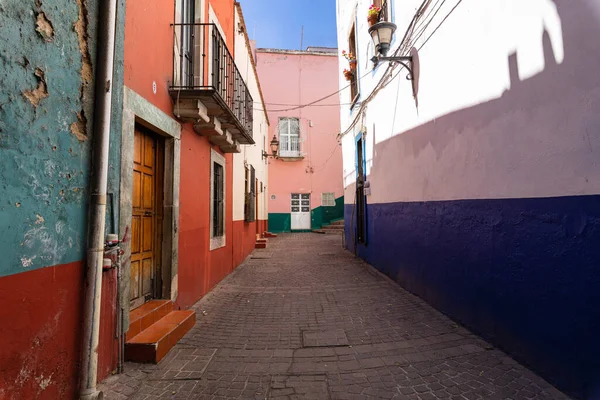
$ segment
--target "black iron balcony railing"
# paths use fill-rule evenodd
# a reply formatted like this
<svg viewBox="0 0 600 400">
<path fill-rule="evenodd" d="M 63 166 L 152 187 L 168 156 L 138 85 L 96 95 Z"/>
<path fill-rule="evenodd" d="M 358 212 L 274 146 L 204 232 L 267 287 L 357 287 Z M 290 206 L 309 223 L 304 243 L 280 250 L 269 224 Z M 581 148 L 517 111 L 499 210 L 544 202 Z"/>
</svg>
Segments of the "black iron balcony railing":
<svg viewBox="0 0 600 400">
<path fill-rule="evenodd" d="M 207 91 L 220 105 L 228 108 L 231 115 L 235 118 L 234 125 L 240 128 L 241 134 L 249 139 L 249 143 L 253 143 L 252 138 L 253 110 L 253 99 L 246 85 L 224 40 L 215 24 L 187 23 L 189 24 L 173 24 L 174 30 L 174 61 L 173 76 L 170 90 L 172 94 L 176 92 L 181 93 L 188 92 L 186 96 L 189 98 L 189 92 L 205 95 Z M 239 140 L 243 143 L 248 140 Z"/>
</svg>

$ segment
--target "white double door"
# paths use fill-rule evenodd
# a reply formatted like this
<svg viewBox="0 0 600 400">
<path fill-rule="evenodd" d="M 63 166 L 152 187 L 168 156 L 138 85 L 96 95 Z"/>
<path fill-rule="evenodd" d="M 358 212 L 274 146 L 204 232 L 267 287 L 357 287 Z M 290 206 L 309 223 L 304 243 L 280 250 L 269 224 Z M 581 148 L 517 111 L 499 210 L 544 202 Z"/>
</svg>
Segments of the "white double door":
<svg viewBox="0 0 600 400">
<path fill-rule="evenodd" d="M 290 208 L 291 212 L 291 230 L 311 230 L 310 194 L 291 193 L 291 198 Z"/>
</svg>

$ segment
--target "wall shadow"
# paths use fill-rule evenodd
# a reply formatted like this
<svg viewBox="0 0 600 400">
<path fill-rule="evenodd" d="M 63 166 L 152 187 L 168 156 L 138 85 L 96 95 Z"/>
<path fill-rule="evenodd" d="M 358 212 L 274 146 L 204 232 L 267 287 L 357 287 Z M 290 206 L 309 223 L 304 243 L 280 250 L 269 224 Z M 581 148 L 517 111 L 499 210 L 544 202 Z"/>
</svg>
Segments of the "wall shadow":
<svg viewBox="0 0 600 400">
<path fill-rule="evenodd" d="M 359 255 L 411 291 L 490 341 L 570 395 L 582 399 L 600 399 L 600 268 L 600 195 L 591 188 L 592 194 L 560 197 L 504 198 L 368 204 L 367 213 L 369 244 L 357 246 Z M 509 148 L 498 147 L 496 154 L 483 161 L 493 171 L 494 158 L 507 157 L 511 146 L 528 146 L 543 153 L 531 152 L 531 163 L 556 161 L 555 170 L 568 170 L 555 181 L 558 186 L 569 173 L 578 178 L 585 174 L 593 181 L 600 173 L 594 147 L 600 143 L 600 54 L 592 38 L 600 38 L 600 26 L 591 1 L 554 0 L 562 22 L 565 57 L 563 64 L 557 64 L 548 32 L 542 34 L 541 45 L 544 49 L 545 69 L 531 78 L 519 80 L 517 53 L 508 56 L 511 86 L 500 98 L 454 112 L 375 145 L 374 154 L 391 154 L 401 148 L 415 159 L 423 152 L 432 150 L 438 156 L 457 143 L 467 131 L 474 143 L 491 141 L 485 135 L 504 135 Z M 527 162 L 513 168 L 499 168 L 489 180 L 495 184 L 517 179 L 528 179 Z M 386 161 L 375 157 L 369 180 L 375 185 L 404 183 L 385 181 Z M 543 154 L 545 143 L 534 144 L 541 136 L 554 143 L 588 142 L 585 148 L 580 144 L 560 150 L 565 154 Z M 352 204 L 345 206 L 346 238 L 351 238 L 356 219 L 352 217 Z M 448 185 L 470 177 L 448 176 Z M 568 169 L 571 158 L 585 168 Z M 346 244 L 353 251 L 351 239 Z"/>
</svg>

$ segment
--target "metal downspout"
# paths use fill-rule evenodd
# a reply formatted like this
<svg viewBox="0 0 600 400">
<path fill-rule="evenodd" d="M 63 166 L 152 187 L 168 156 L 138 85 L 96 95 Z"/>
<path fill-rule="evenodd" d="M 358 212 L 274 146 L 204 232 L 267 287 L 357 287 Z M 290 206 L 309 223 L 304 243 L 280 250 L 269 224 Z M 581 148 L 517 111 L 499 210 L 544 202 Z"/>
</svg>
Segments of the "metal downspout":
<svg viewBox="0 0 600 400">
<path fill-rule="evenodd" d="M 88 240 L 84 302 L 82 360 L 80 371 L 80 399 L 103 399 L 103 394 L 96 389 L 98 358 L 98 351 L 103 254 L 105 237 L 105 219 L 107 196 L 108 164 L 112 97 L 112 85 L 115 43 L 117 0 L 99 0 L 98 11 L 99 9 L 97 45 L 94 124 L 93 131 L 92 165 L 90 194 Z"/>
</svg>

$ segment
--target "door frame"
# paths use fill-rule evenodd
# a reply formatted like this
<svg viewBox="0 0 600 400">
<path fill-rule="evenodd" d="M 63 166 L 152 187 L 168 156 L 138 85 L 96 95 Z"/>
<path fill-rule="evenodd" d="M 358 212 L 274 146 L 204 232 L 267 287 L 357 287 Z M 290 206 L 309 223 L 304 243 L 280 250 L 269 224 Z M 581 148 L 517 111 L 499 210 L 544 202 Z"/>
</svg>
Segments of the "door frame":
<svg viewBox="0 0 600 400">
<path fill-rule="evenodd" d="M 143 135 L 149 136 L 155 141 L 154 180 L 153 210 L 154 214 L 154 220 L 152 225 L 154 230 L 153 235 L 154 246 L 153 250 L 154 256 L 154 260 L 152 286 L 150 296 L 150 300 L 162 297 L 162 283 L 164 278 L 162 274 L 163 267 L 162 250 L 164 230 L 163 228 L 164 218 L 164 198 L 165 170 L 164 166 L 165 150 L 165 138 L 140 123 L 136 121 L 134 125 L 134 129 Z M 136 300 L 130 300 L 130 308 L 133 309 L 147 303 L 145 295 L 141 294 Z M 131 230 L 133 225 L 129 225 Z"/>
<path fill-rule="evenodd" d="M 364 183 L 367 177 L 366 164 L 366 149 L 365 136 L 362 131 L 355 138 L 355 159 L 356 181 L 355 191 L 356 213 L 356 224 L 355 231 L 357 244 L 367 245 L 367 202 L 364 190 Z"/>
<path fill-rule="evenodd" d="M 121 258 L 119 296 L 124 318 L 124 328 L 129 326 L 129 316 L 130 272 L 129 263 L 131 252 L 130 240 L 131 235 L 132 209 L 131 201 L 133 185 L 133 165 L 134 135 L 136 123 L 143 126 L 163 138 L 163 183 L 161 261 L 161 284 L 156 293 L 156 298 L 169 299 L 175 302 L 178 292 L 178 232 L 179 210 L 180 166 L 180 147 L 181 125 L 175 120 L 132 90 L 124 85 L 123 100 L 123 127 L 121 141 L 121 170 L 119 212 L 119 229 L 123 254 Z"/>
<path fill-rule="evenodd" d="M 311 212 L 312 208 L 312 197 L 310 192 L 294 192 L 290 194 L 290 199 L 288 205 L 290 208 L 290 232 L 301 232 L 308 231 L 312 230 L 312 220 L 311 216 L 312 216 Z M 309 207 L 309 212 L 304 212 L 300 211 L 299 214 L 307 214 L 306 216 L 308 220 L 308 228 L 302 228 L 296 229 L 292 228 L 292 224 L 294 219 L 293 217 L 294 213 L 291 209 L 292 205 L 293 197 L 291 197 L 295 194 L 299 194 L 300 210 L 302 209 L 302 200 L 307 200 L 302 198 L 303 195 L 308 195 Z"/>
</svg>

